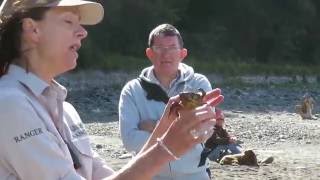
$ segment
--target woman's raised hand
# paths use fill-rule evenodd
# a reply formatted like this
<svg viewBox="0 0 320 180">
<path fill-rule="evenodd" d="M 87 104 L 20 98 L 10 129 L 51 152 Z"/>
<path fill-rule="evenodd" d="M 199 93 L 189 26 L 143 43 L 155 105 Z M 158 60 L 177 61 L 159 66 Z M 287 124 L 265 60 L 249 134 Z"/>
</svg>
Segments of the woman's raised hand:
<svg viewBox="0 0 320 180">
<path fill-rule="evenodd" d="M 212 109 L 212 107 L 216 106 L 223 101 L 224 98 L 221 94 L 221 89 L 214 89 L 206 94 L 204 98 L 204 105 L 203 105 L 192 110 L 187 110 L 183 109 L 179 110 L 179 116 L 175 113 L 170 113 L 170 109 L 175 102 L 179 102 L 179 98 L 180 97 L 176 96 L 170 99 L 165 110 L 165 112 L 158 126 L 166 126 L 168 127 L 165 133 L 161 137 L 164 143 L 168 148 L 175 156 L 179 157 L 195 145 L 199 143 L 204 141 L 208 136 L 212 134 L 212 128 L 208 128 L 208 132 L 204 133 L 201 135 L 195 137 L 192 131 L 196 131 L 200 129 L 204 126 L 213 127 L 215 123 L 215 113 Z"/>
</svg>

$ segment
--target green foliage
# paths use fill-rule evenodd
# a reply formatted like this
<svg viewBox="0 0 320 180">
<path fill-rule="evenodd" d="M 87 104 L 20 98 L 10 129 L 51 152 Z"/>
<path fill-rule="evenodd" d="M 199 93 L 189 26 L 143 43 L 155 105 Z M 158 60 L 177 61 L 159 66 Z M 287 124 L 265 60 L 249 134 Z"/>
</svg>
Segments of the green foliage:
<svg viewBox="0 0 320 180">
<path fill-rule="evenodd" d="M 130 72 L 142 70 L 142 68 L 146 67 L 151 65 L 149 60 L 145 58 L 139 58 L 131 56 L 125 56 L 117 54 L 112 54 L 101 58 L 101 59 L 96 65 L 95 64 L 96 68 L 106 71 L 128 71 Z"/>
<path fill-rule="evenodd" d="M 320 66 L 313 66 L 297 64 L 276 64 L 270 63 L 266 64 L 254 62 L 250 62 L 226 60 L 213 59 L 210 61 L 203 62 L 192 59 L 191 58 L 188 64 L 193 65 L 196 70 L 206 73 L 214 73 L 221 74 L 225 76 L 251 75 L 286 75 L 290 76 L 297 75 L 315 75 L 319 74 L 320 70 Z"/>
<path fill-rule="evenodd" d="M 79 63 L 81 68 L 121 69 L 126 70 L 131 66 L 138 68 L 149 63 L 144 56 L 144 51 L 146 47 L 149 33 L 155 26 L 164 23 L 170 23 L 176 26 L 181 32 L 190 55 L 197 60 L 196 67 L 205 71 L 217 71 L 226 74 L 248 74 L 260 72 L 268 74 L 286 74 L 299 73 L 306 74 L 319 72 L 315 66 L 319 65 L 320 51 L 320 0 L 241 0 L 204 0 L 200 1 L 194 0 L 174 0 L 170 1 L 156 0 L 110 0 L 106 1 L 98 0 L 105 6 L 105 17 L 102 23 L 96 26 L 88 28 L 90 38 L 85 41 L 81 53 Z"/>
<path fill-rule="evenodd" d="M 240 59 L 225 59 L 213 58 L 209 60 L 205 61 L 201 61 L 192 57 L 191 57 L 184 60 L 183 62 L 189 65 L 193 66 L 196 71 L 208 74 L 218 74 L 222 75 L 226 77 L 230 76 L 249 75 L 263 75 L 267 76 L 278 75 L 283 76 L 281 75 L 292 76 L 299 75 L 303 76 L 314 75 L 318 75 L 320 71 L 320 66 L 315 66 L 296 64 L 276 64 L 270 63 L 266 64 L 254 62 L 241 61 Z M 115 71 L 136 72 L 140 72 L 144 68 L 151 65 L 150 61 L 145 57 L 124 56 L 117 54 L 112 54 L 102 57 L 97 63 L 93 60 L 89 62 L 84 61 L 91 65 L 84 66 L 81 63 L 80 68 L 88 68 L 88 67 L 105 71 Z"/>
</svg>

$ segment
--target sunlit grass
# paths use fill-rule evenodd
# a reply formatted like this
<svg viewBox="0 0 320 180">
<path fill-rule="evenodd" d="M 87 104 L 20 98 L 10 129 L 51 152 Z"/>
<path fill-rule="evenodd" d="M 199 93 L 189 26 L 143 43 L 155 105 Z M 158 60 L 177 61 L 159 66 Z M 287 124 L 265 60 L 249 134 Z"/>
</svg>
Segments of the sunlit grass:
<svg viewBox="0 0 320 180">
<path fill-rule="evenodd" d="M 202 61 L 198 61 L 191 59 L 190 61 L 194 68 L 202 72 L 207 73 L 217 73 L 226 76 L 252 75 L 279 76 L 288 76 L 301 75 L 309 76 L 316 75 L 320 74 L 320 66 L 310 66 L 298 64 L 273 64 L 275 63 L 264 64 L 252 62 L 253 63 L 245 62 L 241 62 L 237 61 L 235 62 L 218 60 L 214 60 L 207 62 Z"/>
<path fill-rule="evenodd" d="M 194 67 L 197 72 L 218 74 L 224 76 L 256 75 L 273 76 L 293 76 L 297 75 L 304 76 L 316 76 L 320 74 L 320 66 L 310 66 L 298 64 L 276 64 L 274 63 L 264 64 L 253 62 L 245 62 L 238 60 L 227 60 L 215 59 L 204 61 L 199 60 L 192 58 L 187 58 L 184 63 L 188 64 Z M 109 55 L 105 57 L 101 57 L 93 63 L 89 63 L 84 66 L 80 65 L 81 69 L 85 69 L 89 68 L 93 69 L 97 69 L 105 71 L 121 71 L 130 72 L 141 71 L 145 67 L 151 65 L 150 61 L 145 57 L 135 57 L 115 54 L 113 55 Z"/>
</svg>

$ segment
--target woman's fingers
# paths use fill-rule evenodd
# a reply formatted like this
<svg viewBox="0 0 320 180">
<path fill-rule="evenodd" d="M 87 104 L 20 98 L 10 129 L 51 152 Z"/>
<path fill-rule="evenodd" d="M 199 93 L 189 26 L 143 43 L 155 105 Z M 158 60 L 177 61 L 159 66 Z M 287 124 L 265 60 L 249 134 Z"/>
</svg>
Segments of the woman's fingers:
<svg viewBox="0 0 320 180">
<path fill-rule="evenodd" d="M 180 116 L 174 120 L 168 130 L 164 135 L 163 139 L 165 143 L 177 156 L 181 156 L 183 154 L 192 147 L 197 144 L 204 141 L 212 135 L 213 131 L 213 127 L 215 123 L 214 117 L 214 113 L 209 106 L 206 104 L 194 110 L 183 110 L 179 111 Z"/>
<path fill-rule="evenodd" d="M 177 122 L 177 126 L 181 125 L 181 131 L 185 130 L 186 137 L 190 136 L 198 142 L 199 137 L 200 138 L 207 138 L 207 136 L 212 134 L 211 131 L 212 130 L 214 125 L 215 125 L 215 112 L 212 111 L 210 106 L 206 104 L 205 105 L 198 107 L 194 110 L 190 111 L 180 111 L 180 117 Z"/>
<path fill-rule="evenodd" d="M 195 126 L 189 131 L 193 138 L 199 143 L 199 142 L 203 142 L 207 140 L 211 136 L 213 132 L 213 128 L 215 124 L 215 120 L 214 119 L 210 119 L 210 120 L 203 121 Z"/>
<path fill-rule="evenodd" d="M 210 129 L 209 129 L 205 132 L 207 133 L 202 133 L 202 135 L 197 137 L 196 139 L 195 137 L 195 144 L 203 143 L 211 137 L 214 131 L 214 129 L 212 128 Z"/>
<path fill-rule="evenodd" d="M 208 93 L 204 96 L 203 101 L 204 102 L 212 106 L 216 106 L 221 103 L 223 102 L 224 98 L 223 94 L 222 96 L 221 94 L 221 90 L 218 88 L 216 88 L 211 91 L 207 92 Z"/>
<path fill-rule="evenodd" d="M 224 115 L 221 109 L 217 108 L 215 108 L 215 119 L 224 119 Z"/>
<path fill-rule="evenodd" d="M 188 129 L 194 126 L 195 126 L 203 121 L 216 118 L 215 117 L 215 112 L 213 112 L 211 108 L 208 104 L 204 104 L 204 105 L 198 107 L 193 110 L 191 110 L 181 109 L 179 112 L 180 118 L 179 118 L 182 123 L 183 128 L 187 128 Z"/>
<path fill-rule="evenodd" d="M 210 99 L 207 101 L 205 102 L 211 106 L 215 106 L 214 107 L 218 105 L 223 102 L 224 98 L 224 96 L 222 95 L 220 95 L 212 99 Z"/>
<path fill-rule="evenodd" d="M 221 95 L 221 89 L 217 88 L 212 90 L 208 92 L 207 92 L 203 99 L 204 101 L 204 102 L 208 101 L 208 100 L 216 97 L 220 95 Z"/>
<path fill-rule="evenodd" d="M 174 105 L 178 103 L 180 99 L 179 96 L 172 97 L 168 102 L 163 117 L 163 122 L 166 122 L 168 128 L 166 132 L 163 136 L 163 141 L 177 156 L 181 156 L 183 154 L 192 147 L 198 143 L 203 142 L 211 136 L 213 132 L 213 126 L 215 125 L 216 111 L 213 111 L 211 107 L 215 107 L 216 106 L 223 101 L 224 98 L 221 94 L 221 89 L 214 89 L 206 94 L 202 101 L 206 103 L 205 104 L 192 110 L 180 109 L 178 117 L 176 113 L 170 113 L 170 110 L 173 109 Z M 219 109 L 218 112 L 219 115 Z"/>
<path fill-rule="evenodd" d="M 177 96 L 174 96 L 169 99 L 167 104 L 170 105 L 174 103 L 175 102 L 179 102 L 179 99 L 180 101 L 179 95 L 175 95 Z"/>
<path fill-rule="evenodd" d="M 165 110 L 163 114 L 163 118 L 164 117 L 170 118 L 169 117 L 172 113 L 171 114 L 172 107 L 174 104 L 179 103 L 180 97 L 179 99 L 179 95 L 173 97 L 171 97 L 168 102 L 165 108 Z"/>
</svg>

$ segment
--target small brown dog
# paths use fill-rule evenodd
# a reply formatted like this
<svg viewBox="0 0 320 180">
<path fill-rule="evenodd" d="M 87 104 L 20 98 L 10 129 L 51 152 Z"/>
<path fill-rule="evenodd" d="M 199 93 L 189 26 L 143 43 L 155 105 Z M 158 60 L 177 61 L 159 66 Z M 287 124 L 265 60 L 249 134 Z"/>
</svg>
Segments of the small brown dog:
<svg viewBox="0 0 320 180">
<path fill-rule="evenodd" d="M 296 113 L 298 113 L 301 117 L 303 119 L 313 119 L 312 110 L 313 112 L 315 102 L 313 98 L 309 94 L 305 94 L 302 99 L 301 103 L 295 106 Z"/>
<path fill-rule="evenodd" d="M 255 166 L 259 166 L 258 163 L 255 153 L 251 150 L 247 150 L 243 152 L 245 153 L 237 154 L 227 155 L 222 158 L 219 163 L 222 165 L 242 165 Z"/>
</svg>

